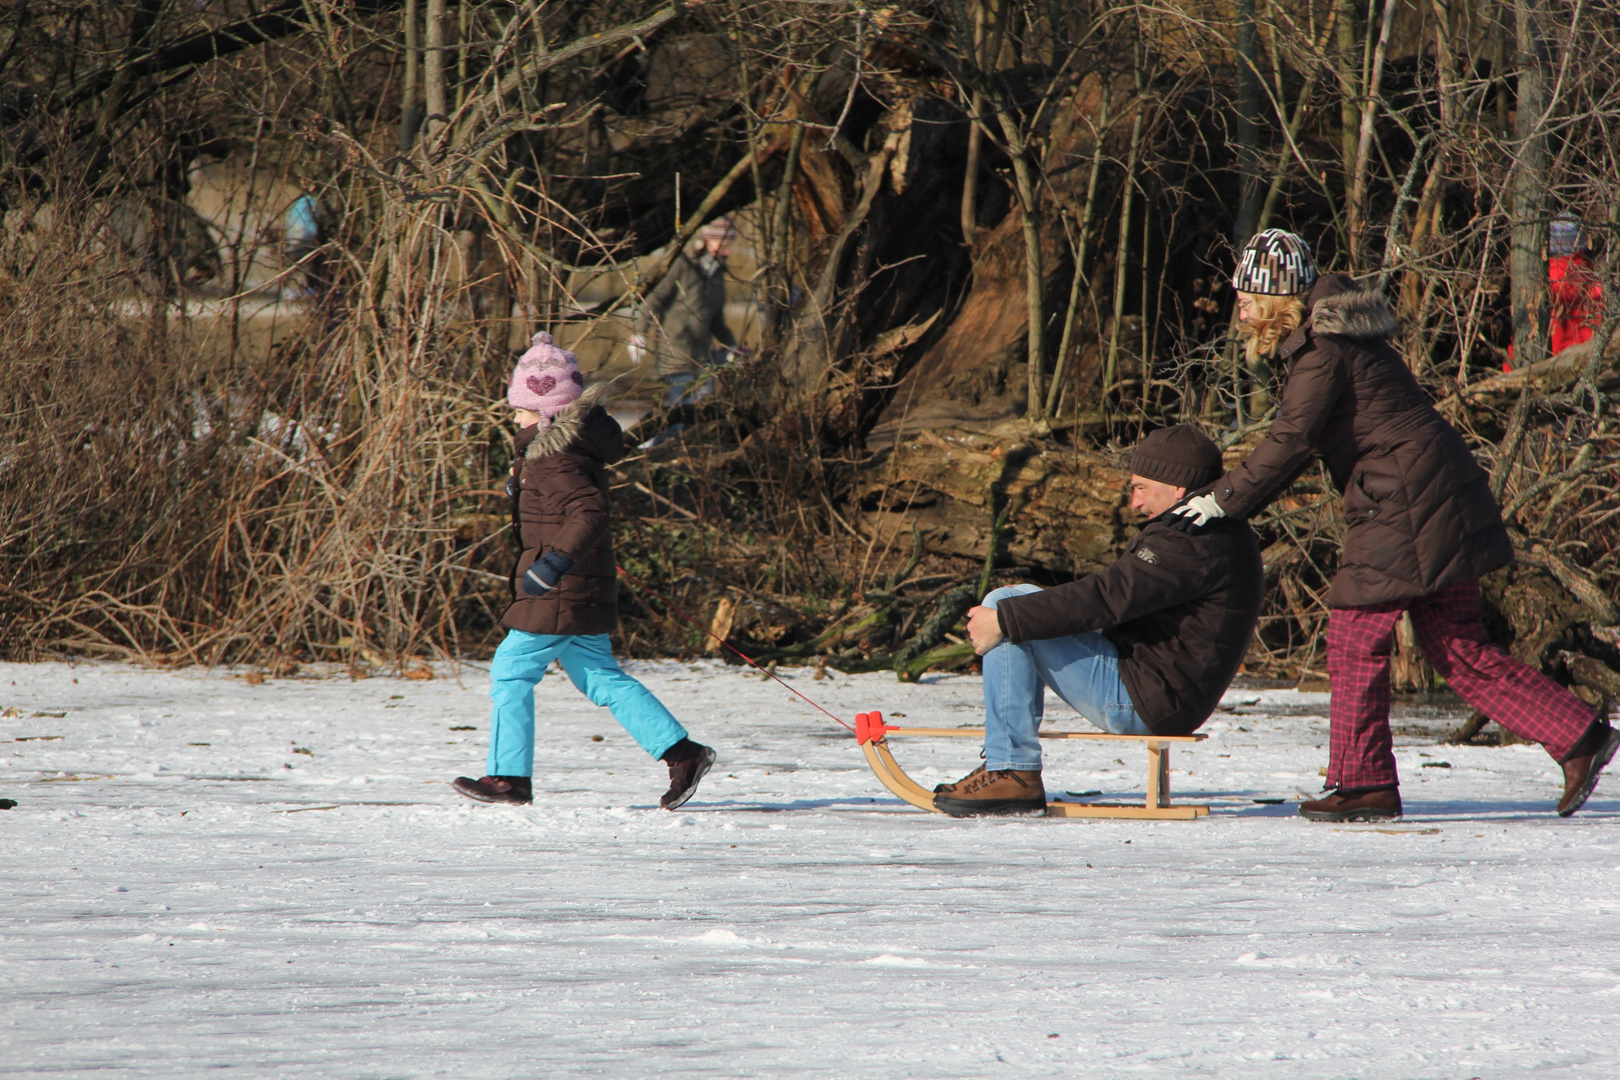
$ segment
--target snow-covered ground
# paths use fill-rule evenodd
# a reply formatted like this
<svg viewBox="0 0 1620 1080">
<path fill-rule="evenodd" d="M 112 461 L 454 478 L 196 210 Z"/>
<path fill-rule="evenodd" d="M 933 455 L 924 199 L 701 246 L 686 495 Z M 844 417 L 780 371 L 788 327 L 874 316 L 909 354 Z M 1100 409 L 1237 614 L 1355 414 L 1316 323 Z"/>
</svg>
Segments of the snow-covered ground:
<svg viewBox="0 0 1620 1080">
<path fill-rule="evenodd" d="M 541 686 L 542 749 L 532 809 L 469 804 L 446 785 L 457 773 L 480 775 L 488 727 L 486 685 L 476 664 L 428 681 L 311 674 L 255 686 L 224 671 L 157 672 L 116 664 L 0 666 L 0 795 L 20 804 L 0 814 L 0 1075 L 370 1077 L 952 1077 L 1489 1078 L 1620 1077 L 1620 777 L 1571 820 L 1554 817 L 1558 767 L 1536 747 L 1460 748 L 1413 736 L 1398 739 L 1408 817 L 1384 826 L 1309 824 L 1289 804 L 1318 789 L 1326 754 L 1325 694 L 1233 690 L 1196 750 L 1175 754 L 1175 796 L 1213 805 L 1200 822 L 956 821 L 907 807 L 881 789 L 849 735 L 774 684 L 717 663 L 630 665 L 722 757 L 695 800 L 675 814 L 656 809 L 664 772 L 558 675 Z M 877 707 L 917 725 L 956 726 L 979 719 L 979 680 L 950 676 L 907 687 L 883 675 L 814 681 L 806 670 L 785 675 L 844 717 Z M 1140 750 L 1087 742 L 1048 745 L 1048 789 L 1141 793 Z M 955 778 L 976 764 L 970 740 L 896 740 L 902 763 L 924 784 Z"/>
</svg>

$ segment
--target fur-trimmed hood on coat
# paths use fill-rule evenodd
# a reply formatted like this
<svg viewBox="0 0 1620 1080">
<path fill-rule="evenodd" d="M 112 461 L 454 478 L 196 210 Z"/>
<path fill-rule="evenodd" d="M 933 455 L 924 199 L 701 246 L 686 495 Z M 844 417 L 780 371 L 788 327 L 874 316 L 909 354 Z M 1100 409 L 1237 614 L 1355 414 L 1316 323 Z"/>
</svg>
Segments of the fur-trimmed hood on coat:
<svg viewBox="0 0 1620 1080">
<path fill-rule="evenodd" d="M 1318 334 L 1332 334 L 1363 342 L 1384 341 L 1393 338 L 1399 329 L 1399 322 L 1384 296 L 1378 291 L 1358 287 L 1345 275 L 1333 274 L 1323 277 L 1313 289 L 1308 301 L 1312 331 Z"/>
<path fill-rule="evenodd" d="M 1320 457 L 1343 498 L 1346 529 L 1339 565 L 1326 597 L 1330 608 L 1355 608 L 1429 595 L 1447 586 L 1476 579 L 1512 561 L 1514 552 L 1486 476 L 1461 436 L 1445 421 L 1389 339 L 1397 330 L 1397 320 L 1380 294 L 1359 289 L 1343 274 L 1320 278 L 1310 295 L 1311 319 L 1291 335 L 1282 354 L 1288 363 L 1270 432 L 1242 463 L 1215 484 L 1214 495 L 1229 516 L 1246 519 L 1283 493 L 1315 457 Z"/>
<path fill-rule="evenodd" d="M 617 422 L 607 415 L 604 408 L 610 397 L 612 383 L 593 383 L 586 387 L 579 398 L 556 415 L 549 425 L 539 425 L 522 453 L 526 460 L 534 461 L 559 454 L 573 446 L 608 464 L 618 461 L 624 453 L 622 432 Z"/>
</svg>

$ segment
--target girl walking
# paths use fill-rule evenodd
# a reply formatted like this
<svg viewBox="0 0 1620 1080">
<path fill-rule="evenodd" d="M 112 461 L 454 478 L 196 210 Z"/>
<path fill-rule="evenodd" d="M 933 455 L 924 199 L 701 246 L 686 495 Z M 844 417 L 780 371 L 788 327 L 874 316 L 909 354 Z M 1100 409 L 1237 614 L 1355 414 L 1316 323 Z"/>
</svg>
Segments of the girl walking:
<svg viewBox="0 0 1620 1080">
<path fill-rule="evenodd" d="M 512 571 L 513 599 L 501 621 L 509 630 L 491 665 L 493 710 L 486 776 L 455 779 L 455 789 L 482 802 L 531 803 L 535 742 L 534 691 L 553 659 L 559 661 L 572 683 L 596 705 L 606 707 L 643 749 L 668 765 L 670 785 L 659 804 L 669 810 L 686 803 L 716 759 L 715 750 L 689 740 L 686 730 L 651 692 L 621 669 L 612 655 L 609 633 L 617 624 L 617 579 L 612 544 L 607 467 L 624 456 L 623 432 L 605 410 L 606 384 L 586 388 L 574 354 L 555 346 L 549 333 L 536 333 L 512 374 L 507 395 L 518 430 L 512 474 L 507 483 L 514 525 L 523 549 Z"/>
<path fill-rule="evenodd" d="M 1481 620 L 1478 578 L 1513 561 L 1513 549 L 1485 474 L 1458 433 L 1441 417 L 1390 342 L 1399 324 L 1384 298 L 1339 273 L 1319 277 L 1309 247 L 1293 233 L 1274 229 L 1259 233 L 1246 244 L 1233 280 L 1250 357 L 1274 356 L 1284 371 L 1278 410 L 1268 435 L 1240 465 L 1177 511 L 1190 529 L 1218 517 L 1247 518 L 1281 495 L 1315 456 L 1323 460 L 1343 500 L 1347 528 L 1338 572 L 1330 585 L 1327 660 L 1331 683 L 1329 795 L 1299 806 L 1307 819 L 1333 821 L 1397 818 L 1402 810 L 1389 723 L 1391 645 L 1397 622 L 1409 611 L 1424 655 L 1459 695 L 1505 728 L 1543 745 L 1562 766 L 1564 789 L 1556 810 L 1565 817 L 1583 805 L 1620 743 L 1620 734 L 1572 694 L 1490 641 Z"/>
</svg>

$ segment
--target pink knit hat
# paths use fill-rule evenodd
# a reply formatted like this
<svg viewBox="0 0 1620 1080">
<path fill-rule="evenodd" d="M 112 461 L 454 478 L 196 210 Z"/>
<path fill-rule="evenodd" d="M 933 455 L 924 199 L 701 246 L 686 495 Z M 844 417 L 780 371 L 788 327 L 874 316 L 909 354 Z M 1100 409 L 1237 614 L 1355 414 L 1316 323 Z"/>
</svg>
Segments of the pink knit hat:
<svg viewBox="0 0 1620 1080">
<path fill-rule="evenodd" d="M 510 407 L 540 413 L 548 422 L 582 395 L 584 380 L 574 354 L 557 347 L 549 333 L 542 331 L 532 335 L 530 349 L 521 356 L 510 379 L 507 397 Z"/>
<path fill-rule="evenodd" d="M 723 214 L 707 223 L 698 230 L 697 236 L 700 241 L 715 241 L 720 242 L 732 240 L 736 237 L 736 230 L 730 217 Z"/>
</svg>

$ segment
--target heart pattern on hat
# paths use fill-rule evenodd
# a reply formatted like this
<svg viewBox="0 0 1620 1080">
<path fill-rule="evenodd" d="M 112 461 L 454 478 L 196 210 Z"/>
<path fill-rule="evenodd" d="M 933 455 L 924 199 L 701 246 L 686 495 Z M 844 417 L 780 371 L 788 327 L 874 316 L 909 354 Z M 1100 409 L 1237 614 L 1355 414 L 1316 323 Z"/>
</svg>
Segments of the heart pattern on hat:
<svg viewBox="0 0 1620 1080">
<path fill-rule="evenodd" d="M 542 331 L 533 335 L 530 348 L 520 357 L 509 381 L 507 400 L 511 407 L 538 413 L 548 421 L 577 400 L 584 386 L 584 379 L 574 354 L 557 346 L 549 333 Z"/>
</svg>

